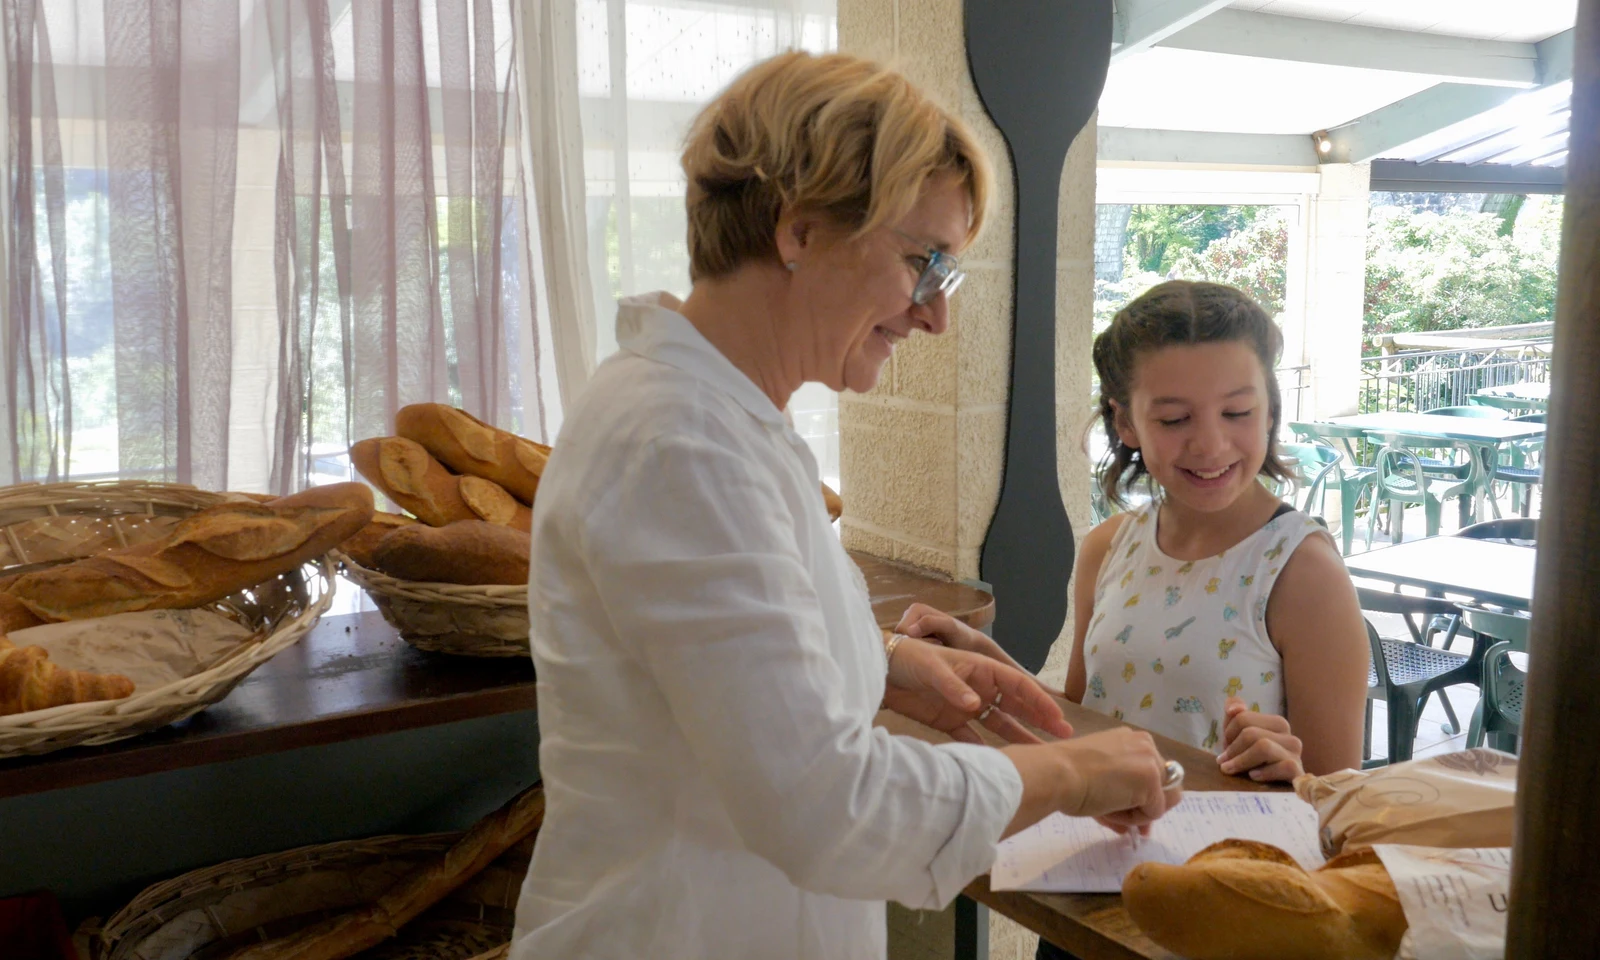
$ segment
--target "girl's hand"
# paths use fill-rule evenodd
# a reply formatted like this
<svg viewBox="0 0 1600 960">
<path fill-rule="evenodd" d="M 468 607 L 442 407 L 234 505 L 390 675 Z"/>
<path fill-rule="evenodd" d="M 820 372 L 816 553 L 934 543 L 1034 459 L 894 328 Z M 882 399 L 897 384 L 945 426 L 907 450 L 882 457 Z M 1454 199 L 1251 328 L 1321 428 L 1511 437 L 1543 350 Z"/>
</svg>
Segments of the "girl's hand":
<svg viewBox="0 0 1600 960">
<path fill-rule="evenodd" d="M 913 603 L 905 612 L 894 631 L 904 635 L 952 648 L 979 654 L 1019 670 L 1023 669 L 991 637 L 943 612 L 922 603 Z"/>
<path fill-rule="evenodd" d="M 907 637 L 899 643 L 890 662 L 884 705 L 896 712 L 945 733 L 957 740 L 972 743 L 984 742 L 967 724 L 982 715 L 982 725 L 1013 744 L 1039 743 L 1040 739 L 1021 724 L 1020 720 L 1057 737 L 1067 738 L 1073 734 L 1058 705 L 1030 674 L 984 656 Z M 999 708 L 987 709 L 998 700 Z"/>
<path fill-rule="evenodd" d="M 1290 781 L 1305 771 L 1301 763 L 1302 741 L 1291 733 L 1288 721 L 1283 717 L 1250 711 L 1241 699 L 1230 696 L 1225 707 L 1224 749 L 1218 757 L 1220 768 L 1225 774 L 1238 775 L 1247 773 L 1255 781 Z"/>
</svg>

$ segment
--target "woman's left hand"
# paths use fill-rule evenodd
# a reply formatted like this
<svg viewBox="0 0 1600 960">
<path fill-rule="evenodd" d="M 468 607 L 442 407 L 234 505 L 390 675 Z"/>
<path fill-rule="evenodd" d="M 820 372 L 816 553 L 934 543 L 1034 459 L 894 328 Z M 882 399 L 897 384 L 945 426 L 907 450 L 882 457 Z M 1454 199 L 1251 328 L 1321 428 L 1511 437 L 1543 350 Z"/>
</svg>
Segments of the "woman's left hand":
<svg viewBox="0 0 1600 960">
<path fill-rule="evenodd" d="M 885 702 L 886 707 L 964 742 L 981 743 L 981 738 L 967 724 L 981 716 L 983 726 L 1011 743 L 1041 743 L 1019 720 L 1060 738 L 1070 737 L 1073 733 L 1060 708 L 1032 675 L 979 654 L 955 649 L 907 637 L 898 644 L 889 665 Z M 986 709 L 998 702 L 997 709 Z"/>
<path fill-rule="evenodd" d="M 1290 726 L 1286 718 L 1252 711 L 1238 697 L 1230 697 L 1225 706 L 1224 750 L 1217 756 L 1222 773 L 1233 775 L 1247 774 L 1257 781 L 1291 781 L 1304 771 L 1301 761 L 1302 741 L 1290 732 Z"/>
</svg>

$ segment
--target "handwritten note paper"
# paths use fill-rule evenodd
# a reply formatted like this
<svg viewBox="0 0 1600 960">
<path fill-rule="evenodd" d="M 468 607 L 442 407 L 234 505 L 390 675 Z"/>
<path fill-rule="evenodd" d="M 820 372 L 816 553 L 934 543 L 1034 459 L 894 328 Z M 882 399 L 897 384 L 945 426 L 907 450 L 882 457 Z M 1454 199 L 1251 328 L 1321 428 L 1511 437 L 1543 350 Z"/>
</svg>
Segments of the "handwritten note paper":
<svg viewBox="0 0 1600 960">
<path fill-rule="evenodd" d="M 1279 846 L 1309 870 L 1323 863 L 1317 838 L 1318 822 L 1314 808 L 1291 793 L 1208 792 L 1186 794 L 1180 803 L 1152 826 L 1151 832 L 1134 851 L 1130 839 L 1089 820 L 1056 814 L 1000 843 L 991 876 L 992 889 L 1055 892 L 1118 892 L 1127 873 L 1136 865 L 1147 862 L 1179 864 L 1212 843 L 1224 839 L 1249 839 Z"/>
</svg>

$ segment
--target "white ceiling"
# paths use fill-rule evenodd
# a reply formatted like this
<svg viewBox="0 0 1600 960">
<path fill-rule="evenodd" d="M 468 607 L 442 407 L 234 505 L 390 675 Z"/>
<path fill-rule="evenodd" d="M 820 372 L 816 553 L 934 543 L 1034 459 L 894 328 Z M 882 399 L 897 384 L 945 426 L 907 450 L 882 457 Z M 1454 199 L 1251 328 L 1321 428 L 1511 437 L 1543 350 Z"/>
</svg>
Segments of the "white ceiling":
<svg viewBox="0 0 1600 960">
<path fill-rule="evenodd" d="M 1339 125 L 1434 85 L 1438 77 L 1154 47 L 1111 66 L 1100 102 L 1099 124 L 1103 126 L 1257 134 L 1305 134 Z"/>
<path fill-rule="evenodd" d="M 1518 42 L 1536 42 L 1563 31 L 1574 25 L 1578 0 L 1233 0 L 1232 9 L 1452 36 Z"/>
</svg>

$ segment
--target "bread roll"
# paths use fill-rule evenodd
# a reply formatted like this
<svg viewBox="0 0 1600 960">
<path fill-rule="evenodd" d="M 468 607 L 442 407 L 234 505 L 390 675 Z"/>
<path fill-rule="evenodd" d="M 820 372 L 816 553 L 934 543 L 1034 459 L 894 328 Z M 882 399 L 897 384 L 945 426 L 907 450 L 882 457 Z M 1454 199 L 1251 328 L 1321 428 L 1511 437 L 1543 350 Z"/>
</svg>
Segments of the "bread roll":
<svg viewBox="0 0 1600 960">
<path fill-rule="evenodd" d="M 375 569 L 398 579 L 438 583 L 520 585 L 528 582 L 530 535 L 505 526 L 474 519 L 436 528 L 418 525 L 396 529 L 381 540 L 373 556 Z"/>
<path fill-rule="evenodd" d="M 419 521 L 404 515 L 379 511 L 374 513 L 372 520 L 358 532 L 339 545 L 339 549 L 361 566 L 375 569 L 373 554 L 382 538 L 395 529 L 406 526 L 416 525 Z"/>
<path fill-rule="evenodd" d="M 350 448 L 350 457 L 357 471 L 398 505 L 429 525 L 438 526 L 478 517 L 461 497 L 458 478 L 441 464 L 418 443 L 399 437 L 363 439 Z"/>
<path fill-rule="evenodd" d="M 1309 874 L 1281 849 L 1254 841 L 1226 840 L 1200 851 L 1181 867 L 1147 862 L 1130 871 L 1122 886 L 1123 903 L 1132 918 L 1156 944 L 1193 960 L 1393 960 L 1407 925 L 1395 888 L 1383 866 L 1370 851 L 1342 856 Z"/>
<path fill-rule="evenodd" d="M 0 716 L 45 709 L 61 705 L 125 698 L 134 692 L 134 683 L 125 676 L 67 669 L 49 660 L 47 651 L 41 646 L 17 647 L 0 635 Z"/>
<path fill-rule="evenodd" d="M 525 504 L 531 505 L 551 448 L 483 423 L 463 411 L 441 404 L 424 403 L 402 407 L 396 415 L 395 428 L 398 435 L 419 443 L 446 466 L 458 473 L 476 476 L 496 482 Z"/>
<path fill-rule="evenodd" d="M 843 514 L 843 505 L 842 498 L 825 483 L 820 486 L 825 506 L 831 520 L 837 521 Z"/>
<path fill-rule="evenodd" d="M 142 610 L 200 606 L 287 572 L 327 552 L 369 523 L 374 512 L 371 491 L 361 483 L 343 483 L 317 487 L 263 504 L 241 501 L 212 507 L 185 518 L 163 539 L 19 576 L 6 588 L 8 593 L 43 622 L 58 622 Z"/>
</svg>

